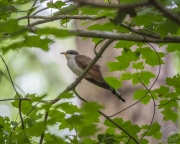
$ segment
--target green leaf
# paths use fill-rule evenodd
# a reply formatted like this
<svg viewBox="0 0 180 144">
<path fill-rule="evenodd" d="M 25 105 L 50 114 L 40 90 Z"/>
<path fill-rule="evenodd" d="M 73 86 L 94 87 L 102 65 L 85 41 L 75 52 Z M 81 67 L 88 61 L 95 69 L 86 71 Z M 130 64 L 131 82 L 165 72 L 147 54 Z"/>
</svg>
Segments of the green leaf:
<svg viewBox="0 0 180 144">
<path fill-rule="evenodd" d="M 147 85 L 150 83 L 150 79 L 153 78 L 155 78 L 155 75 L 152 73 L 148 71 L 143 71 L 141 72 L 139 77 L 144 84 Z"/>
<path fill-rule="evenodd" d="M 167 141 L 169 142 L 167 143 L 176 143 L 177 144 L 180 138 L 180 134 L 173 134 L 169 136 Z"/>
<path fill-rule="evenodd" d="M 138 134 L 141 130 L 141 128 L 137 125 L 131 123 L 131 121 L 126 121 L 122 123 L 124 124 L 120 125 L 130 134 L 135 138 L 137 139 L 138 138 Z M 126 134 L 123 132 L 122 131 L 122 135 L 126 135 L 127 136 L 127 134 Z"/>
<path fill-rule="evenodd" d="M 170 86 L 173 86 L 179 88 L 180 86 L 180 82 L 179 84 L 180 79 L 180 75 L 178 74 L 176 75 L 172 78 L 166 78 L 166 84 Z"/>
<path fill-rule="evenodd" d="M 84 126 L 83 125 L 84 121 L 83 123 L 84 117 L 81 115 L 75 115 L 77 114 L 73 115 L 70 117 L 66 119 L 67 124 L 68 122 L 69 128 L 71 131 L 75 126 L 80 125 Z"/>
<path fill-rule="evenodd" d="M 135 100 L 139 100 L 142 99 L 141 102 L 146 105 L 150 100 L 151 99 L 151 96 L 149 94 L 148 95 L 146 90 L 138 90 L 134 93 L 134 98 Z M 144 97 L 144 98 L 143 98 Z M 143 98 L 143 99 L 142 98 Z"/>
<path fill-rule="evenodd" d="M 131 75 L 133 83 L 134 84 L 136 84 L 141 82 L 146 85 L 148 85 L 150 83 L 150 79 L 153 78 L 155 78 L 155 75 L 152 73 L 148 71 L 143 71 L 140 73 L 135 73 Z"/>
<path fill-rule="evenodd" d="M 180 51 L 179 44 L 174 43 L 169 43 L 171 44 L 168 44 L 166 49 L 169 53 L 170 52 Z"/>
<path fill-rule="evenodd" d="M 169 34 L 173 34 L 176 33 L 179 28 L 179 25 L 173 21 L 169 19 L 166 19 L 165 22 L 164 22 L 157 28 L 157 32 L 160 33 L 161 37 L 163 38 Z"/>
<path fill-rule="evenodd" d="M 143 62 L 136 62 L 138 63 L 133 63 L 133 64 L 132 68 L 139 69 L 144 69 L 144 65 Z"/>
<path fill-rule="evenodd" d="M 130 80 L 132 78 L 132 74 L 128 72 L 126 73 L 124 73 L 122 74 L 120 79 L 122 80 L 120 81 L 126 80 Z"/>
<path fill-rule="evenodd" d="M 43 133 L 45 129 L 45 125 L 44 122 L 39 122 L 35 123 L 32 127 L 27 128 L 26 131 L 27 131 L 29 135 L 34 136 L 39 136 Z"/>
<path fill-rule="evenodd" d="M 47 133 L 46 133 L 44 137 L 45 143 L 46 144 L 53 144 L 51 143 L 56 144 L 67 144 L 62 138 L 53 134 Z"/>
<path fill-rule="evenodd" d="M 62 29 L 53 28 L 47 27 L 48 28 L 43 28 L 37 29 L 36 33 L 39 35 L 53 35 L 57 37 L 58 38 L 68 37 L 71 36 L 71 35 L 68 30 Z"/>
<path fill-rule="evenodd" d="M 86 102 L 88 103 L 83 103 L 82 108 L 83 110 L 88 111 L 93 111 L 91 112 L 96 111 L 97 111 L 104 108 L 104 106 L 99 104 L 96 102 Z"/>
<path fill-rule="evenodd" d="M 124 62 L 123 61 L 129 62 L 136 61 L 140 58 L 139 55 L 140 57 L 140 52 L 138 51 L 133 51 L 135 52 L 131 51 L 131 49 L 123 48 L 124 50 L 122 53 L 122 55 L 115 58 L 120 62 Z"/>
<path fill-rule="evenodd" d="M 56 122 L 61 122 L 61 119 L 62 121 L 65 117 L 65 113 L 54 109 L 55 110 L 49 110 L 49 114 L 48 114 L 50 118 L 51 119 L 48 119 L 47 123 L 52 125 L 53 124 L 58 123 Z"/>
<path fill-rule="evenodd" d="M 148 136 L 152 136 L 157 139 L 160 140 L 162 136 L 161 131 L 160 133 L 161 127 L 159 124 L 160 123 L 154 122 L 151 126 L 149 131 L 148 131 L 146 135 Z"/>
<path fill-rule="evenodd" d="M 81 141 L 83 144 L 93 144 L 97 143 L 97 141 L 90 138 L 86 138 Z"/>
<path fill-rule="evenodd" d="M 113 135 L 115 132 L 115 128 L 112 128 L 110 127 L 106 129 L 106 133 L 110 134 L 108 135 Z"/>
<path fill-rule="evenodd" d="M 63 119 L 59 122 L 61 122 L 59 126 L 59 130 L 61 130 L 69 128 L 69 126 L 68 122 L 64 119 Z M 73 130 L 73 127 L 72 128 Z"/>
<path fill-rule="evenodd" d="M 142 139 L 141 142 L 141 144 L 148 144 L 149 143 L 147 139 Z"/>
<path fill-rule="evenodd" d="M 117 78 L 113 77 L 109 77 L 111 76 L 107 77 L 106 76 L 105 81 L 109 84 L 115 89 L 117 89 L 123 85 L 121 83 Z"/>
<path fill-rule="evenodd" d="M 43 38 L 43 39 L 38 36 L 29 36 L 25 37 L 25 38 L 24 42 L 23 40 L 24 46 L 31 47 L 37 47 L 47 51 L 49 49 L 48 46 L 51 42 L 52 44 L 52 40 L 48 38 Z"/>
<path fill-rule="evenodd" d="M 142 54 L 142 58 L 145 59 L 146 64 L 151 65 L 149 66 L 154 66 L 162 64 L 164 64 L 163 60 L 160 58 L 163 58 L 165 55 L 165 53 L 161 52 L 157 52 L 157 53 L 151 49 L 149 48 L 138 48 L 137 50 Z"/>
<path fill-rule="evenodd" d="M 165 109 L 161 112 L 164 116 L 163 120 L 167 121 L 170 120 L 174 122 L 177 120 L 178 116 L 178 115 L 174 110 L 170 109 Z"/>
<path fill-rule="evenodd" d="M 24 115 L 25 115 L 30 112 L 33 106 L 32 105 L 30 101 L 22 101 L 21 106 L 21 110 Z"/>
<path fill-rule="evenodd" d="M 97 136 L 99 143 L 109 144 L 113 144 L 119 141 L 115 140 L 114 135 L 111 135 L 107 133 L 105 134 L 100 134 Z"/>
<path fill-rule="evenodd" d="M 47 51 L 49 49 L 48 45 L 54 41 L 48 38 L 40 38 L 40 36 L 26 36 L 25 35 L 24 40 L 17 42 L 13 42 L 15 43 L 10 44 L 7 46 L 1 48 L 3 52 L 4 53 L 8 52 L 7 51 L 12 49 L 13 50 L 19 49 L 21 48 L 28 47 L 32 48 L 33 47 L 40 48 Z"/>
<path fill-rule="evenodd" d="M 61 9 L 63 5 L 64 7 L 65 3 L 61 1 L 56 1 L 55 3 L 51 2 L 49 2 L 47 3 L 47 7 L 50 8 Z"/>
<path fill-rule="evenodd" d="M 79 11 L 78 10 L 76 5 L 71 4 L 69 5 L 67 7 L 67 5 L 64 7 L 63 7 L 58 11 L 53 14 L 53 16 L 66 15 L 64 14 L 73 15 L 77 15 Z"/>
<path fill-rule="evenodd" d="M 62 93 L 57 97 L 60 98 L 69 99 L 74 97 L 73 94 L 74 93 Z"/>
<path fill-rule="evenodd" d="M 90 15 L 94 15 L 98 14 L 101 9 L 102 11 L 102 9 L 95 7 L 94 6 L 93 11 L 92 9 L 91 11 L 92 7 L 86 6 L 87 7 L 83 7 L 79 8 L 79 11 L 81 11 L 81 14 Z"/>
<path fill-rule="evenodd" d="M 17 20 L 9 19 L 11 20 L 4 21 L 0 21 L 0 29 L 1 27 L 0 32 L 12 33 L 21 29 L 24 29 L 24 27 L 19 25 Z"/>
<path fill-rule="evenodd" d="M 158 109 L 166 108 L 164 109 L 167 109 L 165 110 L 170 109 L 174 107 L 174 108 L 178 108 L 178 102 L 174 100 L 173 101 L 168 99 L 162 99 L 164 100 L 160 100 L 160 105 L 159 103 Z"/>
<path fill-rule="evenodd" d="M 81 112 L 81 111 L 77 106 L 72 104 L 73 103 L 67 102 L 63 103 L 61 103 L 56 106 L 56 110 L 57 108 L 61 108 L 59 109 L 62 110 L 67 114 L 74 114 L 76 112 Z"/>
<path fill-rule="evenodd" d="M 125 47 L 129 49 L 133 46 L 137 44 L 138 43 L 134 42 L 129 41 L 129 42 L 123 40 L 119 40 L 117 44 L 116 42 L 116 46 L 115 44 L 114 48 L 124 48 Z"/>
<path fill-rule="evenodd" d="M 89 124 L 91 125 L 84 126 L 79 133 L 79 137 L 91 136 L 98 132 L 100 129 L 98 128 L 97 127 L 95 124 Z"/>
<path fill-rule="evenodd" d="M 126 69 L 126 67 L 127 69 L 130 63 L 128 62 L 108 62 L 107 64 L 110 69 L 110 71 L 121 71 Z"/>
<path fill-rule="evenodd" d="M 155 22 L 158 23 L 162 23 L 164 17 L 160 16 L 162 15 L 155 14 L 151 14 L 149 13 L 145 15 L 138 15 L 137 17 L 133 17 L 132 19 L 134 24 L 138 26 L 143 26 L 141 25 L 145 26 L 149 26 L 155 23 Z"/>
<path fill-rule="evenodd" d="M 169 87 L 164 86 L 160 86 L 160 88 L 154 90 L 154 92 L 158 94 L 160 98 L 161 97 L 168 97 L 169 93 Z"/>
</svg>

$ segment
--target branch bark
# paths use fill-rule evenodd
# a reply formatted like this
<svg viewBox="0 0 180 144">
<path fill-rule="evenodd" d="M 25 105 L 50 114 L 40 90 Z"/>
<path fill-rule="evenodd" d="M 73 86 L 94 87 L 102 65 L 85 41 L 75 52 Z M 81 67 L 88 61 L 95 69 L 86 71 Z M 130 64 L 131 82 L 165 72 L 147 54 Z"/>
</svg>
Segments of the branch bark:
<svg viewBox="0 0 180 144">
<path fill-rule="evenodd" d="M 163 37 L 165 38 L 163 39 L 150 37 L 148 36 L 143 36 L 135 34 L 129 34 L 129 35 L 122 33 L 116 33 L 107 31 L 103 31 L 91 30 L 92 31 L 86 30 L 69 30 L 69 33 L 74 35 L 82 37 L 99 38 L 112 39 L 117 40 L 121 40 L 132 41 L 141 42 L 148 43 L 146 42 L 155 43 L 180 43 L 180 37 L 174 36 Z"/>
<path fill-rule="evenodd" d="M 131 9 L 137 7 L 141 7 L 147 5 L 151 4 L 150 3 L 149 1 L 138 2 L 134 3 L 121 5 L 117 4 L 114 4 L 110 3 L 112 4 L 98 3 L 89 1 L 81 0 L 72 0 L 70 1 L 76 2 L 80 4 L 85 4 L 86 6 L 88 5 L 94 7 L 102 8 L 115 9 Z"/>
</svg>

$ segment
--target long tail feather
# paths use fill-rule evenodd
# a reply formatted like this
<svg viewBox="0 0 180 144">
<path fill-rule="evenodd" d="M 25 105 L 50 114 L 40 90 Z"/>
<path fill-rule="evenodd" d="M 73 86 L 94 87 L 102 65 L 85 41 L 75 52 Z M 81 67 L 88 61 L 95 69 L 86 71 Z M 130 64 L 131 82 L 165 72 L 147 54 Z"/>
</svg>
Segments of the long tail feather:
<svg viewBox="0 0 180 144">
<path fill-rule="evenodd" d="M 119 92 L 113 88 L 110 88 L 111 91 L 120 101 L 125 102 L 125 99 L 121 97 L 121 96 L 120 92 Z"/>
</svg>

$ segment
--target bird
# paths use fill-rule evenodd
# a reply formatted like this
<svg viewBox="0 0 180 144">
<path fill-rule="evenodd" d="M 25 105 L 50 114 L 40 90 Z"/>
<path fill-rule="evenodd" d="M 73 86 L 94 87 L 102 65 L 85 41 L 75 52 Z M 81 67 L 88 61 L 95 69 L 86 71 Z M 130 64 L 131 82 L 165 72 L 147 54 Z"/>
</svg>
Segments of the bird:
<svg viewBox="0 0 180 144">
<path fill-rule="evenodd" d="M 64 52 L 59 53 L 65 55 L 65 56 L 67 60 L 67 64 L 69 68 L 72 72 L 78 76 L 82 76 L 81 75 L 88 65 L 91 63 L 92 59 L 85 55 L 80 55 L 77 51 L 73 50 L 68 50 L 65 52 Z M 105 81 L 101 72 L 101 66 L 96 63 L 91 67 L 91 68 L 84 78 L 85 79 L 90 82 L 98 86 L 107 90 L 110 90 L 120 101 L 125 102 L 125 101 L 124 97 L 123 99 L 120 93 L 111 86 Z"/>
</svg>

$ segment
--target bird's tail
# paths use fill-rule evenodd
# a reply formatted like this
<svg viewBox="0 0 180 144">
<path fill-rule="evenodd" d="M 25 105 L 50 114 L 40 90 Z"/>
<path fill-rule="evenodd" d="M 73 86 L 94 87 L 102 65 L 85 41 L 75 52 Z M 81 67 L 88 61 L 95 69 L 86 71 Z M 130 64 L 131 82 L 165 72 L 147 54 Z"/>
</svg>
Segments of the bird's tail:
<svg viewBox="0 0 180 144">
<path fill-rule="evenodd" d="M 116 96 L 120 101 L 125 102 L 125 99 L 121 97 L 120 91 L 119 93 L 118 91 L 111 87 L 110 89 L 113 94 L 116 95 Z"/>
</svg>

